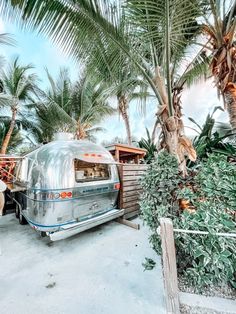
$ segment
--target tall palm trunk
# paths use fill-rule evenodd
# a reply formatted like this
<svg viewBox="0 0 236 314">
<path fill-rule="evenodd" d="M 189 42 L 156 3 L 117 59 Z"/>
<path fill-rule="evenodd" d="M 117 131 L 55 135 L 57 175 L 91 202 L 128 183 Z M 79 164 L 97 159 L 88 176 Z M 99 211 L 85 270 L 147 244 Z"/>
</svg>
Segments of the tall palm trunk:
<svg viewBox="0 0 236 314">
<path fill-rule="evenodd" d="M 212 41 L 212 46 L 215 52 L 214 52 L 210 68 L 213 75 L 218 92 L 220 94 L 223 96 L 225 106 L 228 112 L 231 127 L 236 130 L 236 73 L 235 69 L 236 59 L 236 50 L 235 43 L 231 40 L 232 38 L 230 32 L 224 34 L 223 30 L 221 40 L 218 44 L 214 38 Z M 211 35 L 211 34 L 206 27 L 207 34 Z"/>
<path fill-rule="evenodd" d="M 121 114 L 122 118 L 124 121 L 126 130 L 128 146 L 132 144 L 132 139 L 130 125 L 128 113 L 128 101 L 126 97 L 125 96 L 122 96 L 118 97 L 118 105 L 119 113 Z"/>
<path fill-rule="evenodd" d="M 161 107 L 157 113 L 157 115 L 160 119 L 160 123 L 162 128 L 163 137 L 161 143 L 160 142 L 161 147 L 165 149 L 169 152 L 176 156 L 178 159 L 178 136 L 179 132 L 178 128 L 178 124 L 176 120 L 176 110 L 181 108 L 173 104 L 173 115 L 170 116 L 170 114 L 168 108 L 168 101 L 167 90 L 163 79 L 161 75 L 158 66 L 155 70 L 155 76 L 153 81 L 156 87 L 159 92 L 163 103 Z"/>
<path fill-rule="evenodd" d="M 231 126 L 235 131 L 236 129 L 236 84 L 232 83 L 228 83 L 226 87 L 226 89 L 224 93 L 225 102 L 226 102 L 227 109 L 229 116 Z"/>
<path fill-rule="evenodd" d="M 11 110 L 12 110 L 12 114 L 10 126 L 8 131 L 3 141 L 3 142 L 0 153 L 2 154 L 6 154 L 7 150 L 12 134 L 13 133 L 16 121 L 17 107 L 15 106 L 13 106 Z"/>
<path fill-rule="evenodd" d="M 178 158 L 178 139 L 180 131 L 178 128 L 178 123 L 177 123 L 175 115 L 170 117 L 169 116 L 167 108 L 160 113 L 160 117 L 162 124 L 162 131 L 164 136 L 161 144 L 163 148 L 164 148 L 170 153 L 174 155 Z"/>
<path fill-rule="evenodd" d="M 164 106 L 160 109 L 159 114 L 161 122 L 163 135 L 163 139 L 161 143 L 162 148 L 164 148 L 170 153 L 176 156 L 177 160 L 178 158 L 179 169 L 183 176 L 186 176 L 187 172 L 186 163 L 186 155 L 190 160 L 195 161 L 196 159 L 196 153 L 192 145 L 192 143 L 184 134 L 184 127 L 182 119 L 181 104 L 181 93 L 182 89 L 174 89 L 172 92 L 173 116 L 169 116 L 169 112 L 168 111 L 167 106 Z"/>
</svg>

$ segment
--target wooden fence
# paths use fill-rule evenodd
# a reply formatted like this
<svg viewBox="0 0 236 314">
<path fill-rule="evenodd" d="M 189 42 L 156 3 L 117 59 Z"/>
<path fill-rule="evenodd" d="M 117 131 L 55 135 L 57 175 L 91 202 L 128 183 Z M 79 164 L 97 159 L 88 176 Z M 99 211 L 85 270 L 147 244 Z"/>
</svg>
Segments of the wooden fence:
<svg viewBox="0 0 236 314">
<path fill-rule="evenodd" d="M 147 165 L 141 164 L 124 164 L 119 166 L 119 171 L 121 186 L 119 200 L 119 208 L 125 209 L 124 216 L 122 216 L 126 219 L 131 218 L 135 216 L 139 213 L 140 208 L 138 203 L 140 194 L 142 191 L 139 180 L 145 173 L 147 169 Z"/>
<path fill-rule="evenodd" d="M 168 218 L 160 218 L 160 226 L 157 230 L 157 233 L 160 234 L 161 240 L 162 252 L 163 270 L 163 274 L 165 293 L 166 305 L 167 313 L 172 314 L 180 314 L 180 306 L 178 284 L 177 271 L 176 258 L 176 254 L 174 236 L 174 232 L 181 233 L 195 234 L 202 235 L 206 235 L 210 234 L 209 232 L 196 230 L 180 229 L 174 229 L 173 226 L 172 220 Z M 216 236 L 226 237 L 231 238 L 236 238 L 236 233 L 212 233 Z"/>
</svg>

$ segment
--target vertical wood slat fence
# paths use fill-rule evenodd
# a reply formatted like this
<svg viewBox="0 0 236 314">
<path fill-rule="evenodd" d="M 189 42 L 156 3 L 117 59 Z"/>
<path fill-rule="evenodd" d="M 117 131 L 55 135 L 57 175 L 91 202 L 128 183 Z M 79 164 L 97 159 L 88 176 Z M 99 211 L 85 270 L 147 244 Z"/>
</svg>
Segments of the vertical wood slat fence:
<svg viewBox="0 0 236 314">
<path fill-rule="evenodd" d="M 119 207 L 125 210 L 123 217 L 126 219 L 131 218 L 139 214 L 140 208 L 138 203 L 140 194 L 142 190 L 139 180 L 146 172 L 148 166 L 144 164 L 124 164 L 119 166 L 119 171 L 121 186 L 119 200 Z"/>
</svg>

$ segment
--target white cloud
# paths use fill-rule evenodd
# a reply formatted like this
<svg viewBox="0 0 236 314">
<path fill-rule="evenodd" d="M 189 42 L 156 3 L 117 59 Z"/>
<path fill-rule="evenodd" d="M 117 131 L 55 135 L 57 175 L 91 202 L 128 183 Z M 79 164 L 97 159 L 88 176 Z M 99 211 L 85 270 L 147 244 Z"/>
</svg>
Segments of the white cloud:
<svg viewBox="0 0 236 314">
<path fill-rule="evenodd" d="M 218 100 L 217 91 L 212 80 L 207 80 L 209 81 L 199 83 L 184 91 L 182 98 L 182 103 L 184 118 L 184 125 L 195 128 L 197 127 L 187 119 L 189 117 L 193 118 L 201 126 L 204 122 L 208 113 L 212 113 L 214 106 L 222 106 L 223 108 L 223 103 L 222 99 Z M 218 121 L 227 122 L 228 117 L 226 112 L 218 111 L 214 114 L 214 118 Z M 196 135 L 196 132 L 190 129 L 186 128 L 186 135 Z"/>
<path fill-rule="evenodd" d="M 189 121 L 188 117 L 193 118 L 200 126 L 204 123 L 207 114 L 212 112 L 214 107 L 217 106 L 223 105 L 222 100 L 218 100 L 216 89 L 212 80 L 199 83 L 184 91 L 182 96 L 183 118 L 185 126 L 188 126 L 185 131 L 188 136 L 194 136 L 198 133 L 189 128 L 197 128 L 194 124 Z M 132 135 L 139 140 L 142 137 L 146 137 L 146 126 L 151 133 L 155 120 L 155 114 L 157 109 L 155 100 L 151 102 L 147 104 L 145 115 L 141 115 L 134 101 L 130 103 L 130 108 L 129 112 Z M 106 128 L 107 132 L 98 135 L 98 139 L 99 143 L 103 140 L 110 140 L 116 136 L 126 138 L 126 133 L 123 120 L 116 116 L 105 119 L 101 124 L 102 127 Z M 215 120 L 224 122 L 228 120 L 227 112 L 217 111 L 214 115 Z"/>
</svg>

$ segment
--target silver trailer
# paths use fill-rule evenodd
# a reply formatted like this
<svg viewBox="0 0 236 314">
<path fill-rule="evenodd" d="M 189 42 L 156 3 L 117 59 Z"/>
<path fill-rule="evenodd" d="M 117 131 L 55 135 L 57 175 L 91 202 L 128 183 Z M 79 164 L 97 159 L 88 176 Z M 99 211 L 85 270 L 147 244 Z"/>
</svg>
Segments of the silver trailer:
<svg viewBox="0 0 236 314">
<path fill-rule="evenodd" d="M 21 224 L 28 223 L 36 230 L 41 232 L 41 235 L 48 235 L 53 241 L 65 238 L 95 226 L 123 215 L 123 210 L 117 209 L 117 201 L 120 185 L 117 167 L 111 154 L 103 147 L 87 141 L 71 140 L 56 140 L 40 147 L 22 158 L 15 168 L 15 178 L 12 191 L 15 191 L 16 214 Z"/>
</svg>

